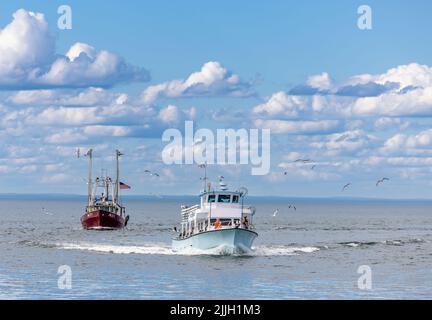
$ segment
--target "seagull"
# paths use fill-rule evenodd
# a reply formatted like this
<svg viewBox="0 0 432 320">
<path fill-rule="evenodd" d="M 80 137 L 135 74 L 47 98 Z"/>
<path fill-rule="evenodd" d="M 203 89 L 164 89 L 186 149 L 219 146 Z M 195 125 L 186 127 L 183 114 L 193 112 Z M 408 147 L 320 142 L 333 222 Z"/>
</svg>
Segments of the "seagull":
<svg viewBox="0 0 432 320">
<path fill-rule="evenodd" d="M 298 159 L 294 161 L 295 163 L 300 162 L 305 163 L 309 163 L 314 162 L 313 160 L 309 159 Z"/>
<path fill-rule="evenodd" d="M 147 173 L 151 175 L 151 176 L 155 176 L 159 177 L 160 175 L 158 173 L 152 172 L 149 170 L 144 170 L 144 173 Z"/>
<path fill-rule="evenodd" d="M 317 165 L 313 165 L 311 168 L 311 170 L 315 170 L 314 169 L 316 166 Z"/>
<path fill-rule="evenodd" d="M 220 182 L 221 181 L 224 179 L 224 175 L 223 177 L 222 175 L 218 177 Z"/>
<path fill-rule="evenodd" d="M 384 181 L 388 181 L 391 179 L 384 177 L 376 182 L 376 186 L 380 186 L 378 185 L 384 182 Z"/>
<path fill-rule="evenodd" d="M 273 213 L 273 217 L 274 217 L 278 214 L 279 210 L 280 209 L 276 209 Z"/>
<path fill-rule="evenodd" d="M 289 173 L 286 171 L 285 170 L 284 175 L 287 175 Z"/>
<path fill-rule="evenodd" d="M 347 184 L 343 186 L 342 191 L 342 192 L 346 190 L 350 185 L 351 187 L 351 183 L 347 183 Z"/>
<path fill-rule="evenodd" d="M 295 206 L 290 204 L 288 207 L 289 209 L 292 208 L 296 211 L 296 207 Z"/>
</svg>

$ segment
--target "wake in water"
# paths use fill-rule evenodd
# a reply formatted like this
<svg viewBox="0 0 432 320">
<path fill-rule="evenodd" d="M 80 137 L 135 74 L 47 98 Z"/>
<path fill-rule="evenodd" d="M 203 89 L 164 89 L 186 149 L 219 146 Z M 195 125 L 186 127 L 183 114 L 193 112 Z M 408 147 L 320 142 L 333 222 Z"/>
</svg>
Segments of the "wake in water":
<svg viewBox="0 0 432 320">
<path fill-rule="evenodd" d="M 55 246 L 60 249 L 71 250 L 82 250 L 99 252 L 103 253 L 124 254 L 136 254 L 159 255 L 222 255 L 245 256 L 282 256 L 295 255 L 303 253 L 311 253 L 320 250 L 318 247 L 302 247 L 280 246 L 263 246 L 255 247 L 242 253 L 231 254 L 223 246 L 208 250 L 203 250 L 190 248 L 180 251 L 173 251 L 169 245 L 165 244 L 157 244 L 157 243 L 138 246 L 114 245 L 83 243 L 60 243 Z"/>
<path fill-rule="evenodd" d="M 222 256 L 226 255 L 235 256 L 257 257 L 262 256 L 288 256 L 313 253 L 323 249 L 329 249 L 329 246 L 310 246 L 288 245 L 270 245 L 253 247 L 251 251 L 245 247 L 242 253 L 233 253 L 227 248 L 223 246 L 207 250 L 202 250 L 193 248 L 189 248 L 179 251 L 173 251 L 170 245 L 163 243 L 149 243 L 141 245 L 116 245 L 112 244 L 84 243 L 57 243 L 53 244 L 30 241 L 20 241 L 20 244 L 30 246 L 45 248 L 55 248 L 67 250 L 76 250 L 91 251 L 103 253 L 122 254 L 166 255 L 175 255 L 196 256 L 201 255 Z M 371 241 L 359 241 L 341 242 L 337 245 L 355 248 L 360 247 L 360 248 L 378 245 L 384 245 L 401 246 L 406 244 L 421 243 L 425 241 L 416 237 L 415 239 L 397 240 Z M 334 250 L 337 247 L 331 246 Z"/>
<path fill-rule="evenodd" d="M 422 239 L 418 238 L 413 238 L 415 239 L 398 240 L 394 240 L 374 241 L 356 241 L 344 242 L 338 243 L 341 245 L 351 247 L 362 247 L 378 245 L 386 245 L 401 246 L 406 244 L 421 243 L 426 242 Z"/>
</svg>

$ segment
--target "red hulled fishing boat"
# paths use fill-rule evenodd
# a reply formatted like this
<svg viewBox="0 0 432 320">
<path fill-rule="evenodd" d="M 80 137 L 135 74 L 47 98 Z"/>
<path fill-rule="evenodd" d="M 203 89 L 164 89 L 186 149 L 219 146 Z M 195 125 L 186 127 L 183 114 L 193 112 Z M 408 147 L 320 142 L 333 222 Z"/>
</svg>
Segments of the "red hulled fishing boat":
<svg viewBox="0 0 432 320">
<path fill-rule="evenodd" d="M 111 178 L 107 176 L 97 177 L 93 184 L 92 179 L 92 148 L 86 154 L 89 158 L 88 198 L 88 203 L 86 207 L 86 212 L 81 218 L 81 222 L 84 229 L 101 230 L 107 230 L 120 229 L 126 226 L 129 219 L 125 212 L 125 207 L 120 204 L 119 197 L 119 189 L 130 189 L 129 186 L 119 181 L 119 157 L 122 155 L 117 149 L 116 154 L 116 179 L 114 183 Z M 102 192 L 100 197 L 97 196 L 99 188 Z"/>
</svg>

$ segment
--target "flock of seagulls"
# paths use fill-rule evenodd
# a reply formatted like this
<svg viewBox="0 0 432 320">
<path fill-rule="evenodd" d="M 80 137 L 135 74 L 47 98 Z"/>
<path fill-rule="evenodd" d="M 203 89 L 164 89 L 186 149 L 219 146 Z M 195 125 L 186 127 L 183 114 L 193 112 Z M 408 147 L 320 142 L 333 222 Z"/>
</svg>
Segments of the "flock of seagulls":
<svg viewBox="0 0 432 320">
<path fill-rule="evenodd" d="M 378 186 L 386 181 L 389 181 L 390 179 L 391 178 L 384 177 L 378 180 L 377 181 L 375 185 L 376 185 L 377 188 Z M 352 185 L 352 183 L 348 183 L 344 185 L 342 189 L 342 193 L 344 191 Z"/>
<path fill-rule="evenodd" d="M 315 161 L 311 159 L 307 158 L 300 158 L 295 160 L 294 159 L 293 163 L 312 164 L 313 165 L 309 168 L 313 171 L 316 167 L 317 166 Z M 391 178 L 383 177 L 376 182 L 376 186 L 378 187 L 378 186 L 386 181 L 389 181 L 390 179 Z M 341 192 L 343 192 L 349 188 L 352 184 L 350 181 L 349 183 L 347 183 L 342 187 Z M 288 175 L 288 171 L 283 171 L 284 175 Z"/>
<path fill-rule="evenodd" d="M 313 164 L 312 165 L 309 169 L 314 170 L 317 166 L 315 161 L 311 159 L 305 158 L 301 158 L 294 160 L 293 163 L 309 164 Z M 390 178 L 384 177 L 376 181 L 376 187 L 385 182 L 390 180 Z M 349 182 L 342 187 L 341 192 L 343 192 L 350 188 L 352 184 L 353 183 Z M 273 213 L 273 217 L 274 217 L 279 213 L 279 209 L 276 209 Z M 289 205 L 288 208 L 293 208 L 296 212 L 296 207 L 293 205 Z M 285 176 L 288 175 L 288 171 L 284 171 L 283 173 Z"/>
</svg>

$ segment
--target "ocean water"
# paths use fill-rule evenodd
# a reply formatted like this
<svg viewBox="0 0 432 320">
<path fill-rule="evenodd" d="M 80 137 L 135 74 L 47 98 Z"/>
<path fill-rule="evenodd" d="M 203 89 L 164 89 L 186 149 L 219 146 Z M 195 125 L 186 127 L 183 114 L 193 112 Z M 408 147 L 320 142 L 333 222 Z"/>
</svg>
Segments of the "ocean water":
<svg viewBox="0 0 432 320">
<path fill-rule="evenodd" d="M 125 204 L 131 217 L 127 229 L 118 231 L 86 231 L 81 229 L 79 220 L 84 208 L 85 199 L 1 199 L 0 242 L 0 299 L 384 299 L 432 299 L 432 203 L 413 202 L 380 202 L 325 200 L 295 200 L 296 210 L 287 208 L 294 200 L 250 199 L 257 210 L 254 221 L 259 236 L 255 241 L 253 251 L 246 255 L 227 256 L 212 252 L 193 252 L 173 253 L 171 247 L 172 227 L 178 223 L 180 203 L 193 204 L 191 199 L 164 198 L 146 199 L 128 199 Z M 71 268 L 71 289 L 59 289 L 59 267 L 65 265 Z M 358 285 L 360 266 L 369 266 L 371 289 L 366 290 Z M 280 212 L 273 218 L 273 213 L 277 208 Z"/>
</svg>

